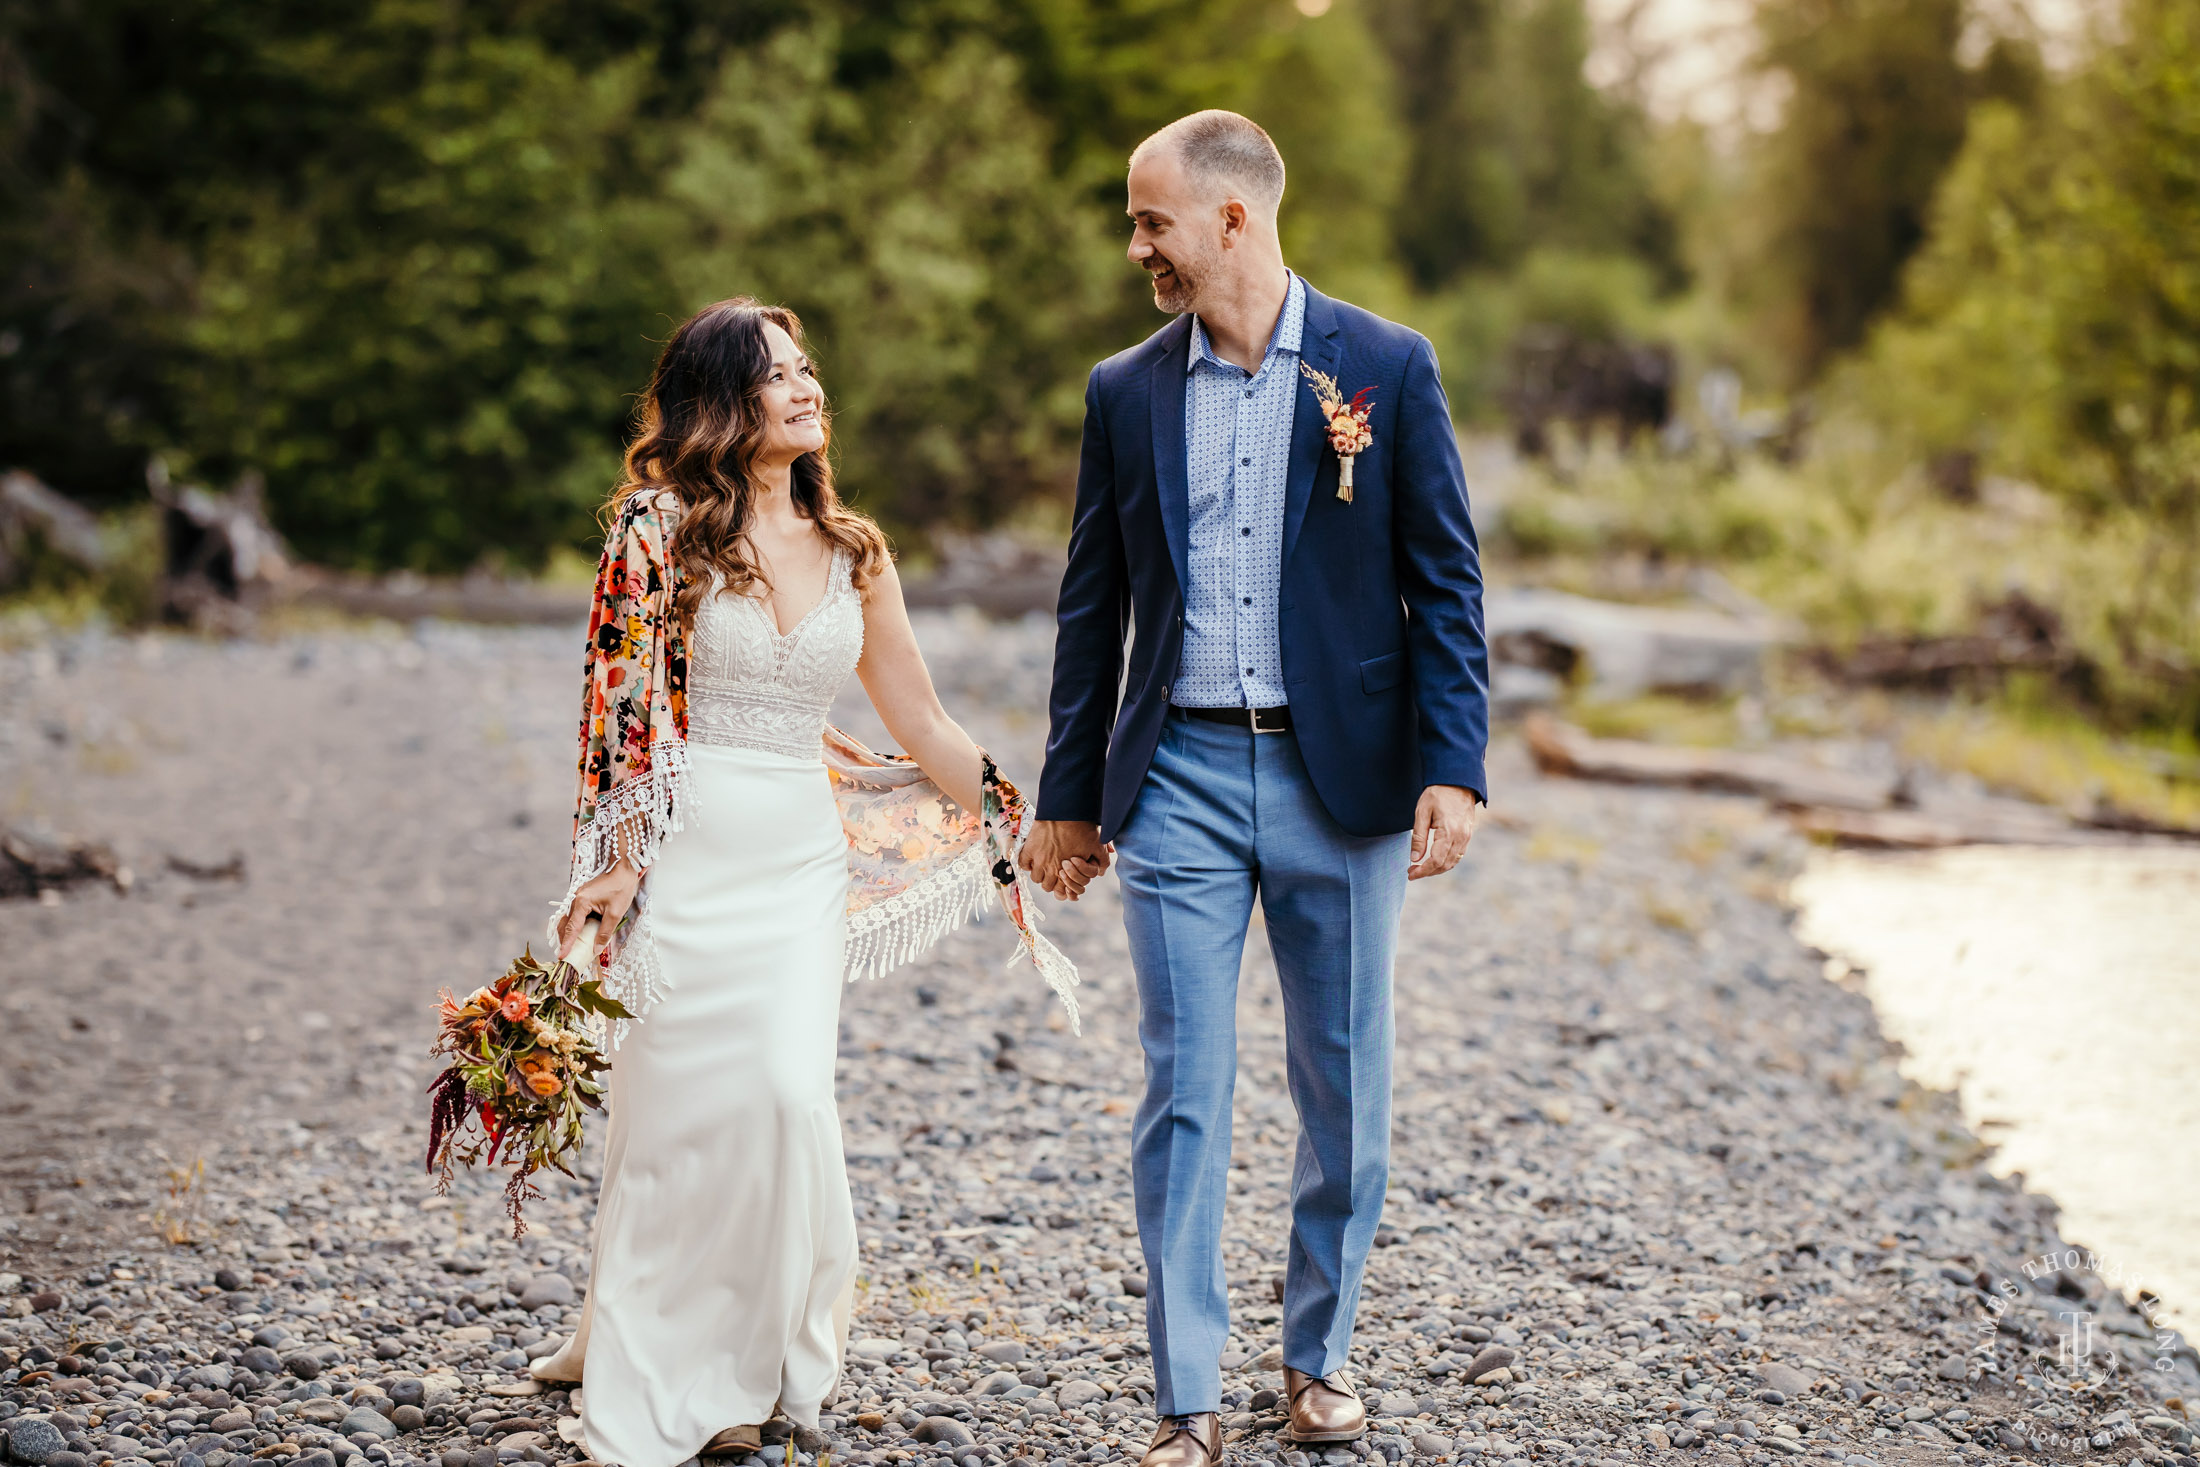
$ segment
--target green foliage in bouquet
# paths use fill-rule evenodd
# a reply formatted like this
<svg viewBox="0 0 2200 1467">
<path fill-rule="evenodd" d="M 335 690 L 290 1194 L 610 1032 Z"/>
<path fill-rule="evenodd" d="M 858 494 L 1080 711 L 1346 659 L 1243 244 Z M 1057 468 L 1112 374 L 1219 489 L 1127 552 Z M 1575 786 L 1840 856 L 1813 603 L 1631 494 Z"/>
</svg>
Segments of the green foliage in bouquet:
<svg viewBox="0 0 2200 1467">
<path fill-rule="evenodd" d="M 431 1052 L 449 1057 L 448 1065 L 430 1085 L 431 1111 L 427 1166 L 447 1189 L 455 1167 L 504 1163 L 513 1169 L 504 1192 L 515 1238 L 524 1233 L 523 1204 L 538 1195 L 530 1177 L 545 1166 L 573 1176 L 568 1160 L 582 1145 L 584 1112 L 603 1108 L 605 1087 L 597 1077 L 611 1065 L 601 1043 L 601 1021 L 631 1018 L 629 1011 L 568 961 L 537 962 L 529 949 L 515 960 L 506 974 L 460 1002 L 446 989 L 439 999 L 439 1036 Z"/>
</svg>

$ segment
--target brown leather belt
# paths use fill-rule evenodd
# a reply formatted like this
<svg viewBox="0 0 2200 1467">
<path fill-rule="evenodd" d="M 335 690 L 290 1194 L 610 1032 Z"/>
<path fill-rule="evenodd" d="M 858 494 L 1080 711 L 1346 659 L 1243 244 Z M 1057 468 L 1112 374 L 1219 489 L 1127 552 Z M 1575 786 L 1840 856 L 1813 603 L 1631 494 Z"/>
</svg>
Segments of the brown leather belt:
<svg viewBox="0 0 2200 1467">
<path fill-rule="evenodd" d="M 1247 729 L 1256 734 L 1289 733 L 1292 727 L 1288 705 L 1257 709 L 1240 707 L 1207 708 L 1172 705 L 1172 711 L 1185 717 Z"/>
</svg>

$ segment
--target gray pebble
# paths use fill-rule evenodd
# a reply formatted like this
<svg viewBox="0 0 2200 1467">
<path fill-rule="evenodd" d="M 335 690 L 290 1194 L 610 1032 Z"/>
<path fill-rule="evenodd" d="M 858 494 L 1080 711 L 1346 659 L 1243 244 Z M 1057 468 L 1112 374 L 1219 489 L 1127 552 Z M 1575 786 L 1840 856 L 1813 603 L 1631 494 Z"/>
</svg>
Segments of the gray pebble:
<svg viewBox="0 0 2200 1467">
<path fill-rule="evenodd" d="M 386 1441 L 394 1438 L 400 1433 L 394 1423 L 378 1411 L 366 1406 L 359 1406 L 348 1413 L 343 1419 L 340 1430 L 346 1437 L 359 1433 L 365 1433 Z"/>
<path fill-rule="evenodd" d="M 935 1416 L 924 1417 L 911 1434 L 917 1441 L 927 1444 L 953 1447 L 974 1445 L 976 1439 L 969 1427 L 951 1417 Z"/>
<path fill-rule="evenodd" d="M 545 1273 L 535 1277 L 527 1283 L 520 1297 L 520 1307 L 530 1312 L 548 1305 L 564 1306 L 575 1302 L 577 1295 L 573 1282 L 561 1273 Z"/>
<path fill-rule="evenodd" d="M 7 1424 L 6 1439 L 10 1453 L 17 1462 L 39 1467 L 68 1448 L 64 1435 L 49 1419 L 26 1416 L 13 1419 Z"/>
</svg>

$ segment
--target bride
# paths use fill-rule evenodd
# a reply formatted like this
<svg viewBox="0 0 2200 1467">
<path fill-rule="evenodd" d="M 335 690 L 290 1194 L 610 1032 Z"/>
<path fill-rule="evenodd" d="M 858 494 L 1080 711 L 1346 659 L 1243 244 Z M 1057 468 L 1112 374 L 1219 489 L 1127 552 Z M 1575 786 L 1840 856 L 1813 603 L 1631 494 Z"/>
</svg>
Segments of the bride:
<svg viewBox="0 0 2200 1467">
<path fill-rule="evenodd" d="M 858 1255 L 833 1088 L 842 975 L 904 961 L 989 897 L 997 868 L 978 836 L 1012 840 L 1019 802 L 939 702 L 914 636 L 886 540 L 876 524 L 838 502 L 827 460 L 828 412 L 794 314 L 743 298 L 712 305 L 681 326 L 664 348 L 614 497 L 590 633 L 573 885 L 552 926 L 567 952 L 592 916 L 613 936 L 604 986 L 638 1016 L 616 1026 L 608 1131 L 588 1302 L 577 1334 L 533 1373 L 586 1384 L 580 1427 L 591 1456 L 624 1467 L 671 1467 L 697 1454 L 753 1448 L 773 1411 L 811 1427 L 838 1384 Z M 852 670 L 912 764 L 872 756 L 825 726 L 830 704 Z M 1028 887 L 1001 891 L 1029 953 L 1067 997 L 1074 975 L 1023 917 Z M 863 810 L 902 798 L 886 842 L 863 835 Z M 903 800 L 921 771 L 934 802 L 927 814 Z M 891 867 L 928 841 L 934 847 L 898 880 Z"/>
</svg>

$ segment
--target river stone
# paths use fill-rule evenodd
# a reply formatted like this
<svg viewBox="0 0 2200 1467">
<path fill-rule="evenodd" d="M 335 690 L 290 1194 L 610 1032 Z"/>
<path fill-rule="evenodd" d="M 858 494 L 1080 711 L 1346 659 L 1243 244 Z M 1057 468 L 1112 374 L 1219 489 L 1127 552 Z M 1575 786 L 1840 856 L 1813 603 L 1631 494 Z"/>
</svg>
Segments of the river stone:
<svg viewBox="0 0 2200 1467">
<path fill-rule="evenodd" d="M 985 1377 L 971 1390 L 970 1394 L 983 1396 L 1004 1395 L 1014 1389 L 1020 1382 L 1016 1374 L 1005 1370 L 995 1372 Z"/>
<path fill-rule="evenodd" d="M 315 1353 L 301 1351 L 288 1356 L 283 1362 L 284 1368 L 292 1375 L 302 1380 L 311 1381 L 323 1374 L 324 1364 Z"/>
<path fill-rule="evenodd" d="M 254 1344 L 242 1351 L 239 1357 L 239 1363 L 244 1369 L 259 1374 L 277 1374 L 283 1369 L 282 1359 L 271 1349 L 263 1345 Z"/>
<path fill-rule="evenodd" d="M 1072 1380 L 1061 1383 L 1055 1390 L 1055 1399 L 1058 1405 L 1065 1409 L 1072 1409 L 1104 1399 L 1106 1395 L 1105 1389 L 1094 1381 Z"/>
<path fill-rule="evenodd" d="M 1417 1400 L 1413 1396 L 1400 1392 L 1393 1392 L 1381 1396 L 1375 1407 L 1375 1414 L 1379 1416 L 1398 1417 L 1408 1417 L 1418 1414 L 1419 1408 Z"/>
<path fill-rule="evenodd" d="M 391 1379 L 388 1389 L 389 1398 L 396 1406 L 424 1406 L 425 1390 L 424 1382 L 418 1377 L 402 1376 Z"/>
<path fill-rule="evenodd" d="M 914 1439 L 925 1444 L 951 1446 L 970 1446 L 975 1444 L 975 1438 L 970 1428 L 952 1418 L 940 1416 L 928 1416 L 922 1420 L 912 1433 Z"/>
<path fill-rule="evenodd" d="M 1809 1394 L 1814 1379 L 1795 1367 L 1780 1363 L 1771 1363 L 1760 1368 L 1756 1374 L 1766 1387 L 1779 1392 L 1791 1400 Z"/>
<path fill-rule="evenodd" d="M 559 1273 L 546 1273 L 536 1276 L 527 1283 L 520 1296 L 520 1307 L 530 1311 L 549 1305 L 563 1306 L 572 1304 L 577 1297 L 575 1287 L 570 1279 Z"/>
<path fill-rule="evenodd" d="M 987 1360 L 1001 1364 L 1013 1364 L 1025 1361 L 1028 1353 L 1024 1343 L 1018 1340 L 993 1341 L 978 1347 L 976 1353 Z"/>
<path fill-rule="evenodd" d="M 391 1421 L 401 1433 L 409 1433 L 421 1429 L 425 1424 L 425 1413 L 417 1405 L 398 1405 L 389 1413 Z"/>
<path fill-rule="evenodd" d="M 17 1462 L 40 1467 L 55 1455 L 67 1450 L 67 1443 L 61 1431 L 48 1419 L 37 1417 L 22 1417 L 7 1423 L 6 1436 L 9 1451 Z"/>
<path fill-rule="evenodd" d="M 1514 1352 L 1506 1347 L 1493 1345 L 1476 1354 L 1461 1373 L 1467 1384 L 1475 1384 L 1498 1371 L 1508 1369 L 1515 1359 Z"/>
<path fill-rule="evenodd" d="M 253 1344 L 271 1350 L 277 1349 L 292 1337 L 291 1332 L 280 1324 L 270 1324 L 263 1326 L 254 1332 L 252 1339 Z"/>
</svg>

